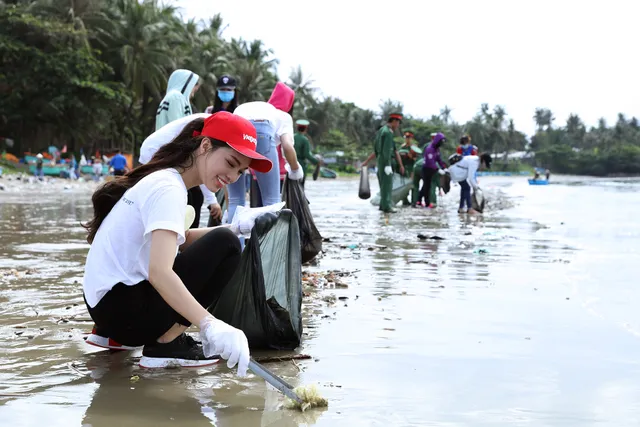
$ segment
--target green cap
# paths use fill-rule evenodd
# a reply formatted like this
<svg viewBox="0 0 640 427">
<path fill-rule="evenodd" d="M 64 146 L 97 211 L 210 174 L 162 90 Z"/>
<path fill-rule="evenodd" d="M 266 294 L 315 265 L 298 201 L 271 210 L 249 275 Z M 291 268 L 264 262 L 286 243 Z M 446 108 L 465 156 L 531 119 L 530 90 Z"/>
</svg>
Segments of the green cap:
<svg viewBox="0 0 640 427">
<path fill-rule="evenodd" d="M 308 120 L 302 119 L 300 119 L 296 121 L 296 125 L 303 126 L 309 126 L 310 122 Z"/>
</svg>

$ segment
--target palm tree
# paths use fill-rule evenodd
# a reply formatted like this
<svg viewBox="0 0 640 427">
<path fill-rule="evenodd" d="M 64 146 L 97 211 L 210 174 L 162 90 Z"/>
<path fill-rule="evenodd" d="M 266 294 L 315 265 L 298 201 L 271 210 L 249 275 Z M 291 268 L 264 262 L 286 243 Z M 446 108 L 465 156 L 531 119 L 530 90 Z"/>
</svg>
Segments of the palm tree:
<svg viewBox="0 0 640 427">
<path fill-rule="evenodd" d="M 541 132 L 545 123 L 545 110 L 541 108 L 535 108 L 535 113 L 533 117 L 537 127 L 538 132 Z"/>
<path fill-rule="evenodd" d="M 544 123 L 547 127 L 547 131 L 549 131 L 552 127 L 553 122 L 555 118 L 552 113 L 548 108 L 544 112 L 543 117 L 543 121 Z"/>
<path fill-rule="evenodd" d="M 289 86 L 295 91 L 296 95 L 294 107 L 295 107 L 295 115 L 303 116 L 306 109 L 312 106 L 315 102 L 315 93 L 317 92 L 317 88 L 313 86 L 314 80 L 309 76 L 305 77 L 300 65 L 296 68 L 291 70 L 289 78 Z"/>
<path fill-rule="evenodd" d="M 451 114 L 452 110 L 446 105 L 441 109 L 440 110 L 440 117 L 446 126 L 447 125 L 448 125 L 451 118 Z"/>
<path fill-rule="evenodd" d="M 231 57 L 230 64 L 231 71 L 238 79 L 239 88 L 237 90 L 240 102 L 246 102 L 258 100 L 267 100 L 277 80 L 275 72 L 278 63 L 277 59 L 270 57 L 274 52 L 270 49 L 264 49 L 262 41 L 258 40 L 248 43 L 241 39 L 232 39 L 229 48 L 228 55 Z"/>
</svg>

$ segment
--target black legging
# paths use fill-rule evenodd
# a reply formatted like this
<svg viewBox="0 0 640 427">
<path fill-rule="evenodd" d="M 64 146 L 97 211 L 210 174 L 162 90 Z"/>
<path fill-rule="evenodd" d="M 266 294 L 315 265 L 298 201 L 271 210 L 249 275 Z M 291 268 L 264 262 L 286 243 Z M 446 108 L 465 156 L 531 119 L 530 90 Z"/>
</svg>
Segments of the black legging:
<svg viewBox="0 0 640 427">
<path fill-rule="evenodd" d="M 109 337 L 125 345 L 138 346 L 153 343 L 177 323 L 188 327 L 191 323 L 170 307 L 148 281 L 145 280 L 131 287 L 121 283 L 116 284 L 99 302 L 94 308 L 87 308 L 96 325 L 107 332 Z M 173 269 L 181 279 L 188 290 L 204 308 L 208 308 L 215 303 L 235 272 L 241 257 L 240 241 L 228 228 L 219 228 L 211 231 L 189 246 L 185 251 L 178 254 L 174 262 Z"/>
<path fill-rule="evenodd" d="M 189 228 L 193 229 L 195 228 L 199 228 L 200 219 L 202 206 L 204 202 L 204 196 L 199 186 L 195 186 L 188 190 L 188 197 L 187 204 L 193 207 L 195 211 L 195 217 L 193 222 Z"/>
<path fill-rule="evenodd" d="M 432 180 L 433 176 L 437 173 L 437 170 L 423 167 L 422 170 L 422 174 L 423 184 L 422 188 L 420 192 L 420 201 L 424 198 L 425 202 L 425 206 L 427 206 L 431 203 L 430 198 L 430 192 Z"/>
</svg>

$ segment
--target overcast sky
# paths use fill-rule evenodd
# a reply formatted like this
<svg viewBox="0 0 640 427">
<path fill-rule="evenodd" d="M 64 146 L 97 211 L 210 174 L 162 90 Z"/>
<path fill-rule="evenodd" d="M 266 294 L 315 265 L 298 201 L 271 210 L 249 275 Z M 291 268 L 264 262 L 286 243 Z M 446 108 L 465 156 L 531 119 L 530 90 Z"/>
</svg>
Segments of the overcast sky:
<svg viewBox="0 0 640 427">
<path fill-rule="evenodd" d="M 569 0 L 445 0 L 435 1 L 321 0 L 317 1 L 291 0 L 266 1 L 256 0 L 176 0 L 173 4 L 180 6 L 185 17 L 208 17 L 220 12 L 228 26 L 223 36 L 263 40 L 280 61 L 279 76 L 286 81 L 292 68 L 300 64 L 304 72 L 311 76 L 324 95 L 334 96 L 377 111 L 381 100 L 390 98 L 404 103 L 404 113 L 427 118 L 448 104 L 456 121 L 463 122 L 471 118 L 483 102 L 503 105 L 520 130 L 530 134 L 534 130 L 533 114 L 536 107 L 550 108 L 556 117 L 556 124 L 563 126 L 569 113 L 577 113 L 589 125 L 595 125 L 600 116 L 613 125 L 619 112 L 640 118 L 640 42 L 639 32 L 640 0 L 577 1 Z"/>
</svg>

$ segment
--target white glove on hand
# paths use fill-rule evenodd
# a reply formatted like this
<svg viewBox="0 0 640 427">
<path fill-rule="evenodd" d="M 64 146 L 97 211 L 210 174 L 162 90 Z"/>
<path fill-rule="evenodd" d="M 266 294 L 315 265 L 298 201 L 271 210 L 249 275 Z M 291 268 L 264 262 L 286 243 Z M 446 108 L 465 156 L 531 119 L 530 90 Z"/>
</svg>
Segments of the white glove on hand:
<svg viewBox="0 0 640 427">
<path fill-rule="evenodd" d="M 232 369 L 237 363 L 238 367 L 237 372 L 239 376 L 246 376 L 250 357 L 248 342 L 245 334 L 240 330 L 233 327 L 226 323 L 211 316 L 206 316 L 200 322 L 200 335 L 203 347 L 204 357 L 211 357 L 215 355 L 220 355 L 223 359 L 227 360 L 227 366 Z"/>
<path fill-rule="evenodd" d="M 304 176 L 304 172 L 302 168 L 298 162 L 297 166 L 297 169 L 293 171 L 288 163 L 286 165 L 285 163 L 285 168 L 288 173 L 288 175 L 289 179 L 294 180 L 301 180 Z"/>
<path fill-rule="evenodd" d="M 441 175 L 445 175 L 448 171 L 448 169 L 438 169 L 438 173 Z"/>
<path fill-rule="evenodd" d="M 242 206 L 237 207 L 230 227 L 231 231 L 238 236 L 249 236 L 257 218 L 264 213 L 275 213 L 281 210 L 285 206 L 286 202 L 280 202 L 273 205 L 257 208 L 249 208 Z"/>
<path fill-rule="evenodd" d="M 386 175 L 390 175 L 394 172 L 393 171 L 391 166 L 385 166 L 384 171 L 384 172 Z"/>
</svg>

